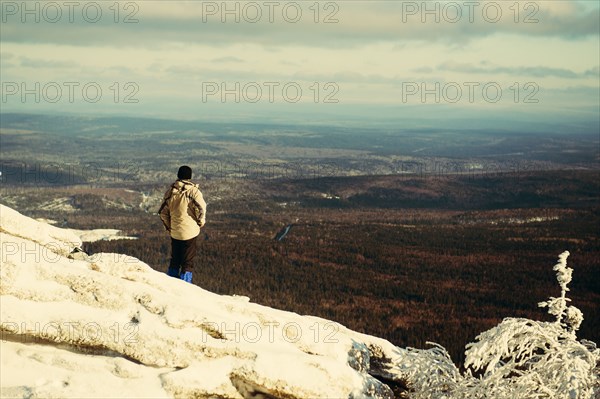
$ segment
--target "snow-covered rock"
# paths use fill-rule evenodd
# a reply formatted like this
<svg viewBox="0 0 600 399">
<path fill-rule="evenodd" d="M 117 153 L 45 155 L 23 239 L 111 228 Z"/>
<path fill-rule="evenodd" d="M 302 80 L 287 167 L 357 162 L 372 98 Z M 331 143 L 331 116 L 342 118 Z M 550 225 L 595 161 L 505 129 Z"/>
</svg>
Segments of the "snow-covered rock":
<svg viewBox="0 0 600 399">
<path fill-rule="evenodd" d="M 79 236 L 70 230 L 56 227 L 24 216 L 10 208 L 0 204 L 0 231 L 12 236 L 24 238 L 26 242 L 31 242 L 42 246 L 45 253 L 47 251 L 61 255 L 68 255 L 73 249 L 82 245 L 82 242 Z M 28 248 L 9 248 L 12 241 L 7 241 L 2 247 L 3 253 L 17 251 L 27 253 Z"/>
<path fill-rule="evenodd" d="M 78 234 L 31 219 L 5 206 L 0 205 L 0 242 L 1 246 L 0 293 L 1 346 L 0 397 L 104 397 L 280 398 L 393 398 L 392 389 L 374 376 L 383 376 L 387 382 L 400 381 L 394 365 L 399 363 L 403 350 L 384 340 L 355 332 L 331 321 L 274 309 L 249 302 L 245 297 L 217 295 L 154 270 L 140 260 L 126 255 L 105 253 L 77 259 L 68 255 L 82 244 Z"/>
<path fill-rule="evenodd" d="M 152 269 L 140 260 L 126 255 L 106 253 L 89 256 L 80 251 L 81 234 L 31 219 L 0 204 L 0 398 L 254 398 L 267 399 L 324 398 L 499 399 L 561 398 L 588 399 L 600 397 L 600 351 L 594 342 L 577 339 L 576 332 L 583 320 L 582 312 L 568 304 L 566 295 L 572 272 L 565 262 L 569 252 L 562 253 L 554 269 L 562 290 L 561 297 L 542 302 L 557 319 L 553 322 L 541 322 L 518 318 L 507 318 L 497 326 L 479 335 L 474 343 L 468 345 L 466 364 L 470 369 L 463 373 L 455 366 L 444 348 L 436 345 L 429 349 L 399 348 L 385 340 L 352 331 L 334 322 L 261 306 L 242 296 L 220 296 Z M 484 375 L 473 376 L 472 370 Z"/>
</svg>

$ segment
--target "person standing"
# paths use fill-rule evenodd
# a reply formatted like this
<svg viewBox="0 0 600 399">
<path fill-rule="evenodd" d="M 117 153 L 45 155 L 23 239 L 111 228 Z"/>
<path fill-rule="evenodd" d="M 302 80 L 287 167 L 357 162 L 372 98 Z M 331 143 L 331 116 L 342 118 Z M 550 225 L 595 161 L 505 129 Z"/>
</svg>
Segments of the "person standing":
<svg viewBox="0 0 600 399">
<path fill-rule="evenodd" d="M 206 204 L 198 185 L 191 182 L 192 170 L 189 166 L 184 165 L 179 168 L 177 175 L 177 179 L 166 192 L 161 206 L 158 212 L 163 223 L 171 238 L 171 257 L 167 274 L 191 283 L 194 259 L 197 251 L 197 237 L 205 223 L 206 211 Z"/>
</svg>

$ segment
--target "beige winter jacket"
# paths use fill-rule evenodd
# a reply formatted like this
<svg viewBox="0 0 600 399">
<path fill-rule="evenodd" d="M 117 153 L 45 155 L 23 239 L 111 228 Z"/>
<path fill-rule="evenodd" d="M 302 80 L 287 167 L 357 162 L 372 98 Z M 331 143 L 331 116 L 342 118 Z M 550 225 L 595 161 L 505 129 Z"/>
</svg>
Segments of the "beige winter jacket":
<svg viewBox="0 0 600 399">
<path fill-rule="evenodd" d="M 200 228 L 204 226 L 206 214 L 206 204 L 197 184 L 195 184 L 188 180 L 177 180 L 165 193 L 163 202 L 158 212 L 165 227 L 169 231 L 172 238 L 179 240 L 188 240 L 197 236 L 200 232 Z"/>
</svg>

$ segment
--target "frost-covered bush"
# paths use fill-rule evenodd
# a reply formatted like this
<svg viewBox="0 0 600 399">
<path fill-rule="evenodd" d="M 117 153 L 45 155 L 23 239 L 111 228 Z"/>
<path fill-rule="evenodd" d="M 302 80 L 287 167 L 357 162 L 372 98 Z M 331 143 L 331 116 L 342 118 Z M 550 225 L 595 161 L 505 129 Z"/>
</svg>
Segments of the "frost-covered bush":
<svg viewBox="0 0 600 399">
<path fill-rule="evenodd" d="M 566 297 L 573 270 L 565 263 L 570 252 L 564 252 L 559 257 L 558 263 L 554 266 L 561 289 L 561 296 L 557 298 L 552 297 L 538 306 L 548 307 L 548 312 L 556 317 L 555 322 L 543 322 L 520 318 L 506 318 L 497 326 L 476 337 L 476 342 L 467 345 L 465 365 L 468 371 L 461 375 L 444 349 L 438 346 L 428 350 L 408 349 L 401 368 L 412 389 L 411 398 L 449 398 L 529 399 L 533 398 L 566 399 L 594 399 L 600 397 L 599 368 L 600 352 L 595 343 L 577 339 L 576 333 L 583 320 L 582 312 L 574 306 L 567 306 L 570 299 Z"/>
</svg>

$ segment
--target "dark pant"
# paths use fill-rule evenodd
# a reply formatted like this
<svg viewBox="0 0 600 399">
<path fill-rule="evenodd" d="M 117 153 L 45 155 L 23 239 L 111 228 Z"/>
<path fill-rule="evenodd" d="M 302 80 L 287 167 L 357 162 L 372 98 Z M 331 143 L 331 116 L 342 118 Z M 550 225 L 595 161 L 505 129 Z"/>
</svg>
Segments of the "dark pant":
<svg viewBox="0 0 600 399">
<path fill-rule="evenodd" d="M 178 240 L 171 237 L 171 258 L 169 268 L 167 274 L 170 276 L 179 278 L 182 273 L 193 271 L 193 266 L 194 260 L 197 250 L 196 242 L 197 237 L 187 240 Z"/>
</svg>

